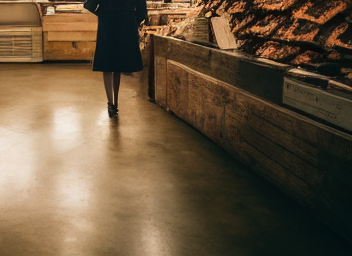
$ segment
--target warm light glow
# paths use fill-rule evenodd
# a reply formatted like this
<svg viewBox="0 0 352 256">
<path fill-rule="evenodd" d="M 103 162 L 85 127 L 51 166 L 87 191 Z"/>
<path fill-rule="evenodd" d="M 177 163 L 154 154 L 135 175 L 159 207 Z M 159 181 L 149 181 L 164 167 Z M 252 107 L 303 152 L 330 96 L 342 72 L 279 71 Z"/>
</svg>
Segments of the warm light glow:
<svg viewBox="0 0 352 256">
<path fill-rule="evenodd" d="M 0 205 L 3 203 L 9 203 L 4 199 L 11 199 L 7 197 L 12 196 L 14 201 L 27 199 L 28 195 L 26 192 L 34 181 L 35 159 L 33 153 L 31 137 L 29 137 L 25 134 L 20 133 L 1 128 L 0 127 L 2 136 L 0 138 L 0 151 L 1 159 L 5 160 L 0 162 Z"/>
<path fill-rule="evenodd" d="M 74 169 L 68 168 L 63 167 L 63 173 L 57 178 L 57 182 L 56 189 L 58 196 L 60 206 L 69 208 L 74 209 L 83 209 L 89 207 L 89 201 L 90 197 L 89 186 L 86 182 Z"/>
<path fill-rule="evenodd" d="M 73 148 L 79 141 L 81 134 L 81 129 L 79 121 L 79 115 L 75 109 L 71 107 L 64 107 L 66 108 L 61 108 L 55 111 L 54 116 L 53 130 L 51 134 L 53 140 L 53 144 L 58 150 L 63 151 L 69 150 Z"/>
<path fill-rule="evenodd" d="M 147 220 L 149 221 L 143 225 L 142 230 L 142 244 L 144 248 L 145 255 L 151 256 L 156 255 L 163 255 L 164 250 L 163 246 L 165 242 L 160 230 L 159 229 L 158 225 L 151 220 Z"/>
</svg>

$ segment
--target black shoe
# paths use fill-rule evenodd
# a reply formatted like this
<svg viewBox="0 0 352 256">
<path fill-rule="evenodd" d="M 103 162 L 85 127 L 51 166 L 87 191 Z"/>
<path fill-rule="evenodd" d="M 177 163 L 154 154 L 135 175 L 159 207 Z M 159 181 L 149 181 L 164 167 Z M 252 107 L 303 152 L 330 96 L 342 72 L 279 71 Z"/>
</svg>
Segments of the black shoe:
<svg viewBox="0 0 352 256">
<path fill-rule="evenodd" d="M 110 118 L 116 118 L 118 115 L 118 108 L 113 104 L 108 102 L 108 113 Z"/>
</svg>

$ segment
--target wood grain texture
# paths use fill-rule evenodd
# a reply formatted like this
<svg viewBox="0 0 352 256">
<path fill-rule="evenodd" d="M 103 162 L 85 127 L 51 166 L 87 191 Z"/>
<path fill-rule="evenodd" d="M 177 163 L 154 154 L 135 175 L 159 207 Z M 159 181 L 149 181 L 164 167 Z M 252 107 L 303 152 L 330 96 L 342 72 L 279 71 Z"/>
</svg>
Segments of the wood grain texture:
<svg viewBox="0 0 352 256">
<path fill-rule="evenodd" d="M 41 27 L 6 27 L 1 29 L 0 34 L 0 62 L 43 62 L 43 41 L 42 36 L 43 32 Z"/>
<path fill-rule="evenodd" d="M 65 31 L 61 32 L 53 31 L 49 31 L 48 34 L 48 41 L 74 41 L 86 41 L 95 42 L 96 40 L 97 33 L 96 32 L 88 31 Z"/>
<path fill-rule="evenodd" d="M 43 30 L 44 32 L 51 31 L 60 31 L 64 32 L 69 31 L 96 31 L 97 29 L 97 23 L 93 22 L 75 22 L 69 23 L 64 22 L 60 23 L 43 23 Z"/>
<path fill-rule="evenodd" d="M 97 23 L 98 19 L 96 18 L 98 17 L 93 14 L 88 13 L 84 14 L 78 13 L 57 13 L 54 15 L 44 15 L 43 18 L 43 24 L 56 23 L 71 23 L 80 22 L 85 23 L 89 22 L 93 23 Z"/>
<path fill-rule="evenodd" d="M 97 17 L 92 14 L 66 13 L 57 13 L 59 14 L 43 16 L 44 46 L 44 60 L 92 60 L 94 55 L 97 26 Z"/>
<path fill-rule="evenodd" d="M 154 36 L 155 44 L 155 55 L 169 59 L 183 64 L 197 71 L 208 75 L 221 81 L 234 85 L 258 96 L 269 100 L 277 104 L 282 104 L 282 86 L 285 72 L 288 66 L 279 64 L 269 64 L 261 60 L 256 60 L 249 58 L 243 54 L 226 52 L 175 39 L 165 38 L 167 37 Z"/>
<path fill-rule="evenodd" d="M 249 165 L 259 174 L 306 207 L 315 215 L 347 240 L 352 241 L 352 200 L 352 136 L 346 133 L 325 125 L 257 96 L 236 84 L 240 80 L 232 79 L 232 85 L 212 76 L 213 72 L 204 73 L 198 70 L 210 70 L 214 67 L 218 68 L 221 63 L 229 62 L 236 63 L 229 55 L 205 50 L 201 45 L 199 60 L 191 60 L 186 57 L 179 61 L 175 61 L 172 48 L 172 43 L 168 44 L 161 39 L 162 46 L 166 46 L 167 52 L 161 52 L 156 45 L 155 58 L 161 60 L 163 64 L 155 66 L 155 76 L 167 73 L 167 80 L 162 84 L 163 80 L 159 80 L 158 87 L 164 86 L 167 96 L 167 107 L 178 116 L 195 127 L 234 156 Z M 209 59 L 199 67 L 196 63 L 200 60 Z M 193 47 L 186 43 L 186 53 Z M 235 76 L 242 76 L 235 69 Z M 258 79 L 255 86 L 261 85 Z"/>
<path fill-rule="evenodd" d="M 95 47 L 95 42 L 49 42 L 47 38 L 48 36 L 48 32 L 44 32 L 44 60 L 92 60 L 94 55 Z"/>
<path fill-rule="evenodd" d="M 166 58 L 164 57 L 155 56 L 154 63 L 155 69 L 156 69 L 158 70 L 158 75 L 154 75 L 155 93 L 155 99 L 158 103 L 160 105 L 164 107 L 168 106 L 167 105 L 167 89 L 166 85 L 167 73 L 167 65 Z M 156 72 L 155 71 L 154 69 L 154 73 Z"/>
</svg>

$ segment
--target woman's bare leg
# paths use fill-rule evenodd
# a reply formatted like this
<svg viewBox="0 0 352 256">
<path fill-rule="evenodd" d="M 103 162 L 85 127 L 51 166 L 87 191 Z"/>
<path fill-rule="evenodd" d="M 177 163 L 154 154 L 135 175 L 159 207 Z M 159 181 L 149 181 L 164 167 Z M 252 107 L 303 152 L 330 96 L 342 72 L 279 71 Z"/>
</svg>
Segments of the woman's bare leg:
<svg viewBox="0 0 352 256">
<path fill-rule="evenodd" d="M 107 97 L 109 103 L 113 103 L 114 98 L 113 97 L 113 72 L 103 72 L 104 84 Z"/>
<path fill-rule="evenodd" d="M 113 83 L 114 99 L 113 103 L 118 109 L 118 98 L 120 83 L 121 73 L 119 72 L 114 72 L 113 75 Z"/>
</svg>

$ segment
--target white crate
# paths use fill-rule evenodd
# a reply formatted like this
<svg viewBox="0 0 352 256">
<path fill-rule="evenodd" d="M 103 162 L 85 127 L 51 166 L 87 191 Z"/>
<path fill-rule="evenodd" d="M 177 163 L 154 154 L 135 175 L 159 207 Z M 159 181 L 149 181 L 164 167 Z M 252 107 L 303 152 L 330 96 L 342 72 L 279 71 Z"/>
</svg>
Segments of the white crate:
<svg viewBox="0 0 352 256">
<path fill-rule="evenodd" d="M 334 95 L 321 89 L 310 86 L 302 82 L 288 78 L 284 78 L 283 97 L 283 103 L 288 106 L 309 114 L 337 126 L 349 131 L 352 131 L 352 100 Z"/>
</svg>

